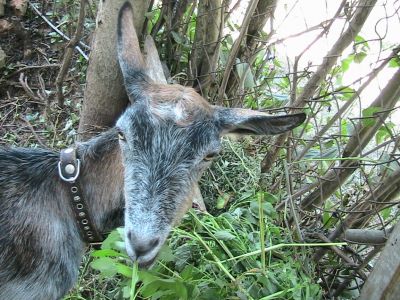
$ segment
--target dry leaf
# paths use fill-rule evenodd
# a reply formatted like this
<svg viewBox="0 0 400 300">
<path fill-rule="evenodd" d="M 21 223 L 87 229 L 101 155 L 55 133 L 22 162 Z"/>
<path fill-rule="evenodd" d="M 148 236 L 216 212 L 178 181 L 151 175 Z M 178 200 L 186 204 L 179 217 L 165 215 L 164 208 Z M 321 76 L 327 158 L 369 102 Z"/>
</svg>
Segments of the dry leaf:
<svg viewBox="0 0 400 300">
<path fill-rule="evenodd" d="M 28 0 L 11 0 L 10 6 L 14 11 L 15 15 L 20 16 L 24 16 L 26 12 L 27 8 Z"/>
<path fill-rule="evenodd" d="M 0 34 L 6 33 L 7 32 L 11 30 L 12 30 L 13 26 L 14 25 L 10 22 L 4 19 L 1 19 L 0 22 Z"/>
</svg>

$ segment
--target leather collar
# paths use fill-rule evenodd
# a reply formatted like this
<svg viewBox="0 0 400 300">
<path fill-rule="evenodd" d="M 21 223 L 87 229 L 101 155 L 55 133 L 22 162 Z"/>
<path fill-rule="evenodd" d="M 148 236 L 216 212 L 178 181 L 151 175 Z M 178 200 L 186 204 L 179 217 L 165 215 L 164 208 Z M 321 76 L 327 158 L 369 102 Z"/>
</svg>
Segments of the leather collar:
<svg viewBox="0 0 400 300">
<path fill-rule="evenodd" d="M 79 179 L 81 163 L 77 156 L 75 148 L 68 148 L 60 151 L 60 160 L 58 164 L 59 177 L 67 184 L 70 196 L 70 202 L 82 239 L 87 243 L 95 243 L 103 241 L 101 234 L 96 229 L 89 213 L 87 204 L 84 200 L 81 187 L 79 183 Z"/>
</svg>

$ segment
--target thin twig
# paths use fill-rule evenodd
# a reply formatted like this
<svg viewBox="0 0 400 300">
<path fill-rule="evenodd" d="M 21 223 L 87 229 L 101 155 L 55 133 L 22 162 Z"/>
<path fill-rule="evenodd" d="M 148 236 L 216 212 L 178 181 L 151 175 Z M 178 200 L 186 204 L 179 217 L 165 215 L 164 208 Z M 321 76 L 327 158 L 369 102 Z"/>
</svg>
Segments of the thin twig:
<svg viewBox="0 0 400 300">
<path fill-rule="evenodd" d="M 288 194 L 287 192 L 288 201 L 290 202 L 290 206 L 292 217 L 294 221 L 298 237 L 302 242 L 304 241 L 304 237 L 301 230 L 298 216 L 296 211 L 295 211 L 293 198 L 292 197 L 292 192 L 290 188 L 290 176 L 287 163 L 285 160 L 283 163 L 285 172 L 286 184 L 288 188 Z"/>
<path fill-rule="evenodd" d="M 35 95 L 35 94 L 29 86 L 27 81 L 27 77 L 24 76 L 24 73 L 21 73 L 19 77 L 19 81 L 22 87 L 28 96 L 33 100 L 40 102 L 41 99 Z"/>
<path fill-rule="evenodd" d="M 319 132 L 319 136 L 315 137 L 305 146 L 300 154 L 296 157 L 296 161 L 302 159 L 308 151 L 317 141 L 319 137 L 326 133 L 332 126 L 349 108 L 353 103 L 359 96 L 366 87 L 368 87 L 371 82 L 375 79 L 378 74 L 389 62 L 400 50 L 399 46 L 392 50 L 391 54 L 376 68 L 369 74 L 369 77 L 360 87 L 354 94 L 338 111 L 327 123 Z"/>
<path fill-rule="evenodd" d="M 234 63 L 242 41 L 248 28 L 250 22 L 259 0 L 254 0 L 250 2 L 250 3 L 244 19 L 242 24 L 239 36 L 235 41 L 233 45 L 229 55 L 224 73 L 222 82 L 218 92 L 218 100 L 222 103 L 229 78 L 230 73 L 232 69 Z"/>
<path fill-rule="evenodd" d="M 56 79 L 56 84 L 58 103 L 59 107 L 63 107 L 64 103 L 64 97 L 62 89 L 64 78 L 68 70 L 73 54 L 73 50 L 78 43 L 81 37 L 83 31 L 83 27 L 85 12 L 85 0 L 81 0 L 80 3 L 79 15 L 77 24 L 75 32 L 73 38 L 68 42 L 61 67 Z"/>
<path fill-rule="evenodd" d="M 39 65 L 25 66 L 15 71 L 9 75 L 7 75 L 7 78 L 10 78 L 18 74 L 27 70 L 34 69 L 50 68 L 55 67 L 60 67 L 60 64 L 47 64 L 45 65 Z"/>
<path fill-rule="evenodd" d="M 20 119 L 25 122 L 32 133 L 35 137 L 38 143 L 44 148 L 48 148 L 42 141 L 40 137 L 37 134 L 34 129 L 32 125 L 28 120 L 21 116 L 19 116 Z"/>
<path fill-rule="evenodd" d="M 35 13 L 39 15 L 50 27 L 64 39 L 68 41 L 70 41 L 70 38 L 59 30 L 56 26 L 49 21 L 43 14 L 41 14 L 39 10 L 29 1 L 28 3 Z M 85 60 L 88 60 L 88 57 L 84 52 L 79 46 L 75 46 L 75 49 L 83 56 Z M 83 43 L 79 41 L 79 43 L 80 45 L 88 50 L 90 50 L 90 47 Z"/>
</svg>

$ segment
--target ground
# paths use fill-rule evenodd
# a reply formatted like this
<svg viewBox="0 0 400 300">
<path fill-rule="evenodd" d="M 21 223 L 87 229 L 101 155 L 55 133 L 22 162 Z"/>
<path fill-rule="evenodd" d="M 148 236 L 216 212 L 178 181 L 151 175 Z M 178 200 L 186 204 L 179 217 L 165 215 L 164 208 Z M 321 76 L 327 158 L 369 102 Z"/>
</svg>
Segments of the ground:
<svg viewBox="0 0 400 300">
<path fill-rule="evenodd" d="M 33 147 L 38 146 L 48 148 L 62 148 L 73 141 L 78 123 L 78 113 L 84 89 L 84 74 L 87 62 L 76 53 L 73 62 L 64 82 L 65 108 L 61 109 L 57 104 L 57 100 L 55 96 L 55 81 L 63 54 L 64 41 L 50 29 L 48 25 L 36 14 L 29 9 L 24 17 L 16 17 L 12 11 L 6 11 L 6 16 L 0 18 L 0 47 L 6 55 L 5 64 L 0 70 L 0 145 L 27 146 Z"/>
</svg>

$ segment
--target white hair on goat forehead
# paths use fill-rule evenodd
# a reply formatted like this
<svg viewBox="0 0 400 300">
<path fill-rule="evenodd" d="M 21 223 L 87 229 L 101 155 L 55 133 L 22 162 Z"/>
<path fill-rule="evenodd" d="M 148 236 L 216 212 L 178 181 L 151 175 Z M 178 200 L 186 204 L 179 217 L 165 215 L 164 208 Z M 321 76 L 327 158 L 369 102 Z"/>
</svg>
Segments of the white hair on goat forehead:
<svg viewBox="0 0 400 300">
<path fill-rule="evenodd" d="M 187 125 L 197 120 L 210 118 L 213 116 L 214 110 L 212 106 L 193 89 L 179 85 L 161 85 L 153 84 L 147 90 L 150 102 L 149 104 L 150 110 L 153 114 L 162 119 L 170 119 L 181 125 Z"/>
</svg>

